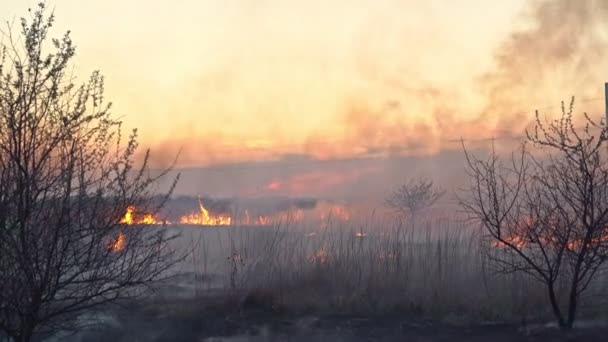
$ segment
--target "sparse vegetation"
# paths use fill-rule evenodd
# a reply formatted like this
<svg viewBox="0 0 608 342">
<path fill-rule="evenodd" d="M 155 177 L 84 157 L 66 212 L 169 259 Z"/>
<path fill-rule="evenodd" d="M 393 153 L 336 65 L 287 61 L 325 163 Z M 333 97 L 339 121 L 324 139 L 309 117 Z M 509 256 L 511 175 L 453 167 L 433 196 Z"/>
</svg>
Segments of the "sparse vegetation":
<svg viewBox="0 0 608 342">
<path fill-rule="evenodd" d="M 486 244 L 490 242 L 482 238 L 479 230 L 453 218 L 424 217 L 420 218 L 421 229 L 382 220 L 371 222 L 363 228 L 356 224 L 335 222 L 322 229 L 302 222 L 265 227 L 185 228 L 180 239 L 173 241 L 177 248 L 192 250 L 195 256 L 179 267 L 180 277 L 157 289 L 160 296 L 150 303 L 138 302 L 144 307 L 141 319 L 153 321 L 162 317 L 163 324 L 182 326 L 190 323 L 194 332 L 189 339 L 210 334 L 221 334 L 218 329 L 240 329 L 246 340 L 261 333 L 255 329 L 266 326 L 284 333 L 293 324 L 297 326 L 301 320 L 328 321 L 329 329 L 334 329 L 334 324 L 354 324 L 361 321 L 389 321 L 393 319 L 414 324 L 428 324 L 429 337 L 432 341 L 435 327 L 445 325 L 452 327 L 449 336 L 457 336 L 465 326 L 478 328 L 483 323 L 487 327 L 507 326 L 506 332 L 497 331 L 518 340 L 526 340 L 524 333 L 518 333 L 519 326 L 530 332 L 544 326 L 552 317 L 551 309 L 547 304 L 545 288 L 530 275 L 523 273 L 500 274 L 492 270 L 493 261 L 487 258 Z M 603 275 L 588 288 L 588 296 L 581 297 L 580 317 L 584 319 L 605 319 L 604 302 L 597 300 L 603 293 L 606 279 Z M 235 250 L 243 261 L 236 270 L 229 258 Z M 368 233 L 364 238 L 356 235 L 362 230 Z M 133 314 L 130 310 L 124 317 L 129 320 Z"/>
<path fill-rule="evenodd" d="M 47 37 L 54 20 L 53 14 L 48 16 L 43 3 L 20 24 L 21 35 L 15 35 L 16 27 L 8 27 L 0 51 L 0 336 L 7 335 L 15 341 L 29 341 L 37 334 L 53 333 L 60 329 L 77 329 L 82 323 L 81 313 L 89 314 L 109 303 L 141 294 L 144 286 L 161 277 L 174 262 L 172 249 L 168 245 L 169 238 L 163 231 L 120 225 L 119 220 L 129 205 L 134 204 L 153 212 L 160 207 L 151 199 L 150 186 L 156 180 L 147 175 L 147 157 L 140 169 L 135 168 L 133 157 L 137 144 L 135 131 L 129 136 L 125 145 L 121 145 L 120 122 L 112 118 L 109 104 L 104 102 L 104 79 L 97 71 L 82 85 L 76 86 L 68 68 L 76 50 L 68 33 L 58 40 Z"/>
<path fill-rule="evenodd" d="M 490 259 L 486 259 L 484 245 L 488 241 L 481 239 L 478 231 L 447 219 L 429 219 L 420 220 L 422 229 L 413 229 L 409 226 L 383 226 L 380 222 L 365 229 L 369 234 L 364 237 L 357 237 L 360 227 L 342 223 L 318 231 L 313 235 L 302 227 L 291 225 L 280 227 L 251 229 L 234 227 L 229 230 L 209 231 L 194 230 L 184 233 L 184 237 L 200 241 L 199 245 L 207 245 L 207 272 L 217 275 L 212 282 L 215 289 L 223 289 L 227 295 L 240 297 L 228 311 L 246 309 L 238 305 L 251 293 L 272 293 L 272 296 L 256 296 L 269 301 L 259 307 L 272 307 L 295 314 L 357 314 L 376 315 L 392 313 L 443 320 L 478 321 L 537 321 L 549 318 L 551 314 L 544 305 L 545 295 L 542 287 L 530 275 L 520 274 L 501 275 L 492 272 Z M 235 273 L 233 267 L 222 254 L 231 245 L 246 262 Z M 197 275 L 198 270 L 193 268 L 193 279 L 205 279 Z M 209 285 L 199 284 L 200 289 Z"/>
<path fill-rule="evenodd" d="M 354 145 L 326 155 L 315 150 L 330 147 L 313 136 L 300 153 L 290 154 L 292 142 L 273 152 L 274 139 L 264 139 L 265 129 L 255 130 L 260 139 L 243 140 L 253 154 L 238 168 L 261 170 L 265 179 L 252 186 L 244 181 L 225 193 L 278 195 L 260 206 L 264 198 L 250 197 L 241 208 L 238 196 L 223 198 L 183 196 L 174 200 L 173 216 L 158 216 L 174 190 L 177 179 L 167 183 L 167 192 L 156 193 L 154 185 L 169 170 L 148 170 L 149 151 L 142 156 L 141 165 L 136 164 L 137 130 L 125 138 L 104 97 L 104 79 L 98 71 L 79 86 L 70 69 L 76 51 L 69 32 L 58 39 L 49 38 L 55 18 L 42 3 L 17 25 L 0 31 L 0 339 L 16 342 L 55 338 L 101 321 L 102 312 L 118 318 L 121 303 L 138 319 L 170 320 L 173 324 L 159 340 L 174 340 L 175 329 L 186 340 L 200 339 L 182 326 L 219 331 L 249 319 L 353 317 L 361 316 L 378 326 L 379 317 L 394 317 L 402 331 L 402 321 L 427 320 L 455 325 L 505 322 L 522 326 L 554 319 L 562 330 L 570 330 L 580 318 L 606 318 L 608 241 L 608 127 L 585 116 L 584 128 L 575 128 L 572 102 L 559 119 L 546 123 L 536 116 L 536 130 L 528 133 L 526 143 L 509 158 L 502 158 L 493 149 L 487 159 L 475 157 L 465 148 L 469 185 L 459 199 L 469 217 L 460 217 L 457 212 L 429 213 L 447 193 L 430 178 L 413 178 L 393 189 L 382 203 L 383 193 L 351 201 L 349 186 L 358 183 L 367 191 L 375 186 L 364 177 L 382 178 L 375 165 L 347 176 L 351 156 L 374 164 L 381 158 L 407 155 L 392 139 L 401 135 L 379 133 L 400 121 L 383 122 L 373 103 L 348 111 L 345 122 L 358 129 L 334 130 L 346 134 L 348 139 L 327 139 Z M 335 170 L 327 174 L 310 169 L 303 176 L 271 172 L 255 161 L 257 155 L 296 168 L 302 161 Z M 239 84 L 230 71 L 210 75 L 211 83 L 233 94 Z M 294 200 L 292 194 L 308 193 L 319 194 L 326 187 L 346 195 L 342 204 L 331 195 Z M 383 216 L 372 209 L 356 213 L 357 201 L 382 205 L 399 214 Z M 444 140 L 447 135 L 415 123 L 411 126 Z M 391 100 L 386 103 L 391 114 L 408 102 Z M 440 92 L 429 86 L 427 98 L 444 100 Z M 222 152 L 232 161 L 233 142 L 224 145 Z M 237 142 L 238 128 L 224 136 Z M 371 145 L 350 135 L 368 135 Z M 428 151 L 443 151 L 443 141 Z M 221 177 L 229 165 L 214 169 Z M 332 165 L 339 156 L 349 163 Z M 386 81 L 390 88 L 402 82 Z M 223 133 L 201 141 L 206 144 Z M 156 296 L 142 297 L 151 289 Z M 114 340 L 114 336 L 104 336 L 100 340 Z M 329 209 L 317 216 L 319 208 Z M 199 120 L 204 124 L 220 121 Z"/>
<path fill-rule="evenodd" d="M 392 191 L 385 201 L 387 206 L 406 218 L 411 218 L 413 222 L 419 212 L 434 205 L 445 193 L 445 191 L 435 186 L 433 181 L 431 179 L 423 178 L 413 178 L 407 183 L 400 186 Z"/>
<path fill-rule="evenodd" d="M 572 328 L 576 318 L 581 297 L 589 288 L 594 279 L 606 271 L 605 265 L 608 255 L 608 130 L 603 122 L 597 124 L 585 114 L 585 126 L 581 129 L 576 129 L 573 122 L 573 99 L 568 109 L 563 103 L 561 117 L 546 124 L 541 121 L 537 112 L 536 130 L 528 135 L 529 144 L 523 145 L 520 151 L 506 164 L 494 153 L 486 160 L 477 159 L 467 153 L 468 169 L 471 180 L 471 185 L 462 203 L 470 215 L 483 226 L 486 237 L 495 248 L 489 248 L 487 253 L 500 273 L 525 273 L 545 286 L 548 300 L 559 326 L 563 328 Z M 566 287 L 560 289 L 560 283 Z"/>
</svg>

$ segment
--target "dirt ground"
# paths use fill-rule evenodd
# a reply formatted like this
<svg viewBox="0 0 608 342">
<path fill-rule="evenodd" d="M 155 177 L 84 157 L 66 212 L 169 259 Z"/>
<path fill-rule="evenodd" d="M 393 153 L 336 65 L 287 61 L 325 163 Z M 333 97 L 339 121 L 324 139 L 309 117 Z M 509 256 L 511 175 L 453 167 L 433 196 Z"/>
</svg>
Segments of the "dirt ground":
<svg viewBox="0 0 608 342">
<path fill-rule="evenodd" d="M 102 328 L 81 333 L 60 339 L 66 341 L 111 341 L 115 342 L 130 341 L 203 341 L 207 342 L 284 341 L 302 342 L 307 341 L 352 341 L 356 342 L 371 341 L 398 341 L 429 342 L 452 341 L 583 341 L 608 341 L 608 326 L 599 324 L 591 325 L 565 333 L 546 325 L 512 325 L 506 324 L 460 325 L 419 320 L 396 315 L 376 317 L 331 317 L 302 316 L 298 317 L 282 317 L 277 315 L 257 314 L 244 314 L 229 316 L 214 314 L 186 318 L 154 316 L 129 313 L 125 311 L 116 316 L 114 320 Z"/>
<path fill-rule="evenodd" d="M 50 342 L 62 341 L 71 342 L 131 342 L 144 341 L 255 342 L 270 341 L 310 342 L 333 341 L 339 342 L 390 341 L 433 342 L 454 341 L 480 342 L 491 341 L 501 342 L 512 341 L 551 341 L 562 342 L 585 341 L 608 341 L 608 321 L 581 321 L 579 327 L 567 332 L 560 331 L 553 323 L 473 323 L 459 317 L 441 321 L 420 318 L 418 314 L 400 312 L 384 315 L 325 315 L 281 312 L 260 302 L 251 304 L 241 303 L 238 310 L 230 309 L 225 298 L 212 292 L 206 297 L 199 298 L 191 297 L 181 288 L 170 287 L 162 289 L 163 295 L 152 301 L 122 303 L 121 307 L 108 310 L 102 320 L 104 324 L 93 330 L 82 331 L 76 334 L 64 335 L 44 340 Z"/>
<path fill-rule="evenodd" d="M 155 299 L 122 303 L 119 308 L 113 306 L 101 319 L 102 325 L 76 334 L 65 334 L 43 339 L 49 342 L 96 342 L 109 341 L 113 342 L 164 341 L 237 342 L 288 341 L 292 342 L 351 341 L 355 342 L 374 341 L 404 341 L 421 342 L 466 341 L 477 342 L 494 341 L 498 342 L 515 341 L 554 341 L 558 342 L 575 341 L 608 341 L 608 321 L 583 321 L 580 327 L 564 333 L 550 323 L 472 323 L 461 317 L 455 317 L 441 321 L 420 318 L 418 313 L 398 311 L 384 315 L 353 315 L 307 314 L 278 310 L 265 301 L 249 303 L 242 302 L 238 305 L 213 290 L 203 297 L 192 296 L 190 283 L 180 281 L 158 289 L 159 296 Z"/>
</svg>

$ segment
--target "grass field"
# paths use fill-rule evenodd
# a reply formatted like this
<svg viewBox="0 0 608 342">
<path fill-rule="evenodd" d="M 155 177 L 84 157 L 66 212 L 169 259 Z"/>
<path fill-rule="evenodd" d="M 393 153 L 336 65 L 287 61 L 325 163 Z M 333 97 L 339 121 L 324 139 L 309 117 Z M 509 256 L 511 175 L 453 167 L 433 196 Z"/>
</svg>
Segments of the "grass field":
<svg viewBox="0 0 608 342">
<path fill-rule="evenodd" d="M 258 226 L 203 227 L 199 226 L 169 226 L 163 229 L 181 236 L 174 241 L 174 248 L 188 255 L 173 271 L 170 277 L 157 286 L 153 297 L 112 310 L 101 329 L 83 332 L 71 337 L 73 341 L 131 341 L 135 339 L 150 341 L 343 341 L 485 341 L 489 340 L 502 341 L 583 341 L 596 340 L 607 334 L 605 300 L 606 277 L 599 278 L 583 300 L 578 328 L 564 335 L 555 326 L 542 285 L 521 274 L 497 274 L 484 255 L 489 242 L 482 240 L 479 230 L 455 218 L 422 219 L 415 225 L 403 225 L 387 220 L 370 221 L 357 224 L 341 222 L 310 225 L 303 222 L 262 227 Z"/>
<path fill-rule="evenodd" d="M 211 295 L 226 297 L 226 310 L 241 310 L 245 307 L 278 313 L 285 312 L 303 314 L 387 314 L 398 313 L 433 319 L 466 322 L 510 322 L 549 321 L 553 318 L 542 286 L 524 274 L 498 274 L 484 255 L 489 243 L 482 238 L 479 229 L 450 218 L 420 219 L 416 225 L 399 223 L 387 220 L 371 220 L 358 224 L 328 221 L 320 227 L 300 222 L 296 224 L 283 223 L 268 227 L 169 227 L 182 235 L 176 242 L 176 249 L 189 251 L 186 260 L 174 271 L 180 275 L 165 283 L 180 288 L 177 292 L 193 298 L 207 298 Z M 582 318 L 597 318 L 601 316 L 603 303 L 601 294 L 607 279 L 600 277 L 584 298 L 581 313 Z"/>
</svg>

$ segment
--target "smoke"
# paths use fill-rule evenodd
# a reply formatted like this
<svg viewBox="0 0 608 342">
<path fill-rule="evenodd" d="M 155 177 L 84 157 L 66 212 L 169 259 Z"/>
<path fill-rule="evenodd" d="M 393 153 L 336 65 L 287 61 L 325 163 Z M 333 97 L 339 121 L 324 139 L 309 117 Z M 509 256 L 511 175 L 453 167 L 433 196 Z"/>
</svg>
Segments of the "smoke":
<svg viewBox="0 0 608 342">
<path fill-rule="evenodd" d="M 490 68 L 474 78 L 471 88 L 480 98 L 478 103 L 466 104 L 466 91 L 429 84 L 417 77 L 413 79 L 383 74 L 380 67 L 369 67 L 374 62 L 367 62 L 365 70 L 369 82 L 383 84 L 386 88 L 384 102 L 371 103 L 363 96 L 347 103 L 342 111 L 343 141 L 323 144 L 323 138 L 313 135 L 307 142 L 307 151 L 313 154 L 323 150 L 326 156 L 358 155 L 362 156 L 433 155 L 446 150 L 460 149 L 459 138 L 471 139 L 475 147 L 488 146 L 489 138 L 497 138 L 500 149 L 512 149 L 534 122 L 536 109 L 546 118 L 558 114 L 561 101 L 569 101 L 570 97 L 576 96 L 576 110 L 597 113 L 602 107 L 602 85 L 608 78 L 608 25 L 604 22 L 608 14 L 608 2 L 601 0 L 572 1 L 568 0 L 530 1 L 521 19 L 521 26 L 515 29 L 495 50 Z M 462 115 L 468 111 L 474 115 Z"/>
<path fill-rule="evenodd" d="M 482 122 L 494 122 L 494 131 L 520 134 L 533 118 L 532 109 L 541 109 L 547 115 L 555 114 L 560 102 L 574 96 L 578 99 L 579 109 L 589 109 L 596 110 L 601 108 L 602 85 L 608 77 L 608 26 L 605 21 L 608 14 L 608 2 L 601 0 L 545 0 L 532 1 L 526 15 L 527 27 L 516 31 L 510 35 L 495 53 L 495 68 L 481 77 L 480 82 L 481 90 L 486 99 L 486 104 L 479 119 Z"/>
<path fill-rule="evenodd" d="M 248 198 L 235 200 L 234 205 L 235 208 L 239 208 L 240 211 L 248 210 L 250 212 L 263 215 L 272 215 L 278 213 L 282 213 L 300 210 L 313 210 L 317 207 L 319 200 L 315 198 L 266 197 L 264 198 Z"/>
<path fill-rule="evenodd" d="M 167 165 L 181 147 L 180 165 L 224 164 L 220 169 L 209 168 L 209 172 L 193 173 L 187 178 L 195 182 L 179 188 L 189 192 L 204 190 L 214 194 L 241 195 L 249 189 L 264 194 L 323 196 L 323 192 L 342 195 L 357 191 L 362 198 L 365 192 L 387 188 L 389 182 L 402 181 L 415 172 L 417 165 L 410 157 L 435 158 L 440 162 L 433 164 L 438 175 L 445 169 L 455 170 L 461 167 L 455 159 L 441 157 L 461 148 L 459 137 L 466 139 L 468 148 L 490 147 L 489 137 L 497 138 L 497 148 L 511 149 L 534 120 L 534 109 L 540 109 L 542 115 L 549 117 L 558 113 L 561 101 L 576 95 L 576 112 L 587 111 L 593 116 L 601 111 L 603 83 L 608 79 L 608 25 L 604 22 L 608 14 L 608 2 L 603 0 L 535 0 L 529 2 L 509 34 L 496 45 L 487 65 L 455 83 L 437 81 L 423 76 L 427 70 L 416 70 L 420 65 L 410 63 L 410 55 L 402 52 L 410 48 L 415 55 L 417 46 L 395 47 L 394 37 L 384 37 L 381 29 L 356 36 L 360 41 L 352 51 L 355 74 L 352 79 L 362 86 L 337 92 L 332 120 L 324 121 L 303 140 L 286 139 L 281 127 L 291 123 L 286 114 L 273 132 L 262 132 L 269 137 L 264 141 L 223 134 L 190 137 L 163 143 L 152 150 L 156 165 Z M 361 159 L 360 169 L 331 168 L 318 160 L 344 160 Z M 239 82 L 233 79 L 229 84 L 236 98 Z M 286 156 L 299 156 L 294 172 L 292 160 L 286 163 Z M 272 166 L 272 172 L 253 161 L 262 161 Z M 252 106 L 255 112 L 264 112 L 264 106 Z M 262 119 L 260 124 L 277 119 L 270 116 Z M 378 163 L 374 158 L 384 158 L 390 162 Z M 392 159 L 399 168 L 388 167 Z M 461 37 L 463 46 L 468 37 Z M 466 74 L 454 68 L 455 73 Z M 449 67 L 442 72 L 451 73 Z"/>
</svg>

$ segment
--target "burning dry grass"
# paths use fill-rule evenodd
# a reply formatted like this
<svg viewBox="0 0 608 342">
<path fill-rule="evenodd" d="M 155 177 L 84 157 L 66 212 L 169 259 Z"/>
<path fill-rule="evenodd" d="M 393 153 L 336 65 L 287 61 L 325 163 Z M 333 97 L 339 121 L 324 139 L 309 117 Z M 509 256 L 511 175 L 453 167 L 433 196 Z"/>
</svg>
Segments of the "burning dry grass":
<svg viewBox="0 0 608 342">
<path fill-rule="evenodd" d="M 211 215 L 208 209 L 205 208 L 199 198 L 198 204 L 200 212 L 183 216 L 179 219 L 181 224 L 197 225 L 209 225 L 222 226 L 231 225 L 232 219 L 229 215 Z"/>
<path fill-rule="evenodd" d="M 199 196 L 196 210 L 184 212 L 178 219 L 166 219 L 166 213 L 151 213 L 130 204 L 126 209 L 123 216 L 119 219 L 118 223 L 124 225 L 163 225 L 182 226 L 186 225 L 203 226 L 264 226 L 283 225 L 287 223 L 299 223 L 306 220 L 315 220 L 324 224 L 331 219 L 343 222 L 350 222 L 353 209 L 345 205 L 326 202 L 316 203 L 306 211 L 301 208 L 292 208 L 276 209 L 266 213 L 254 212 L 250 213 L 248 209 L 238 212 L 232 212 L 224 207 L 223 212 L 214 212 L 205 206 Z"/>
<path fill-rule="evenodd" d="M 116 252 L 123 250 L 125 248 L 126 238 L 124 233 L 120 232 L 115 239 L 112 240 L 108 246 L 109 249 Z"/>
<path fill-rule="evenodd" d="M 183 237 L 190 243 L 193 251 L 187 271 L 198 275 L 194 285 L 199 296 L 219 290 L 230 295 L 233 304 L 241 310 L 253 305 L 267 311 L 283 311 L 326 314 L 379 313 L 403 313 L 434 318 L 488 320 L 523 320 L 545 319 L 551 317 L 546 302 L 544 289 L 525 275 L 518 274 L 500 275 L 492 272 L 492 266 L 484 256 L 482 245 L 484 241 L 475 230 L 445 218 L 422 221 L 415 227 L 384 222 L 369 222 L 363 226 L 339 221 L 338 225 L 328 221 L 321 229 L 310 229 L 304 223 L 280 225 L 262 228 L 240 227 L 218 230 L 188 230 Z M 216 274 L 214 282 L 200 276 Z"/>
</svg>

